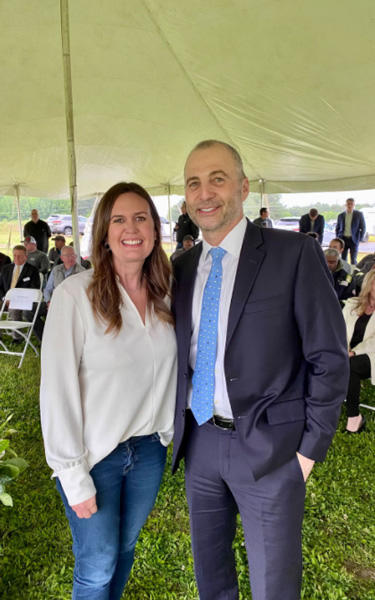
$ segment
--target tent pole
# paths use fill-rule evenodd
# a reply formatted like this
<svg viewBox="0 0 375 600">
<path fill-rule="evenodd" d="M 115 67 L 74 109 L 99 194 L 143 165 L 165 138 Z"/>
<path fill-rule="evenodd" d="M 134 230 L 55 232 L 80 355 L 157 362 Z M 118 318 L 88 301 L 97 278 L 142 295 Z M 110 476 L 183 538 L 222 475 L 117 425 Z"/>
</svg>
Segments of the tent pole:
<svg viewBox="0 0 375 600">
<path fill-rule="evenodd" d="M 14 186 L 16 194 L 16 202 L 18 218 L 18 224 L 19 228 L 20 240 L 24 239 L 23 238 L 23 232 L 21 220 L 20 207 L 20 188 L 19 184 L 15 184 Z"/>
<path fill-rule="evenodd" d="M 171 215 L 171 203 L 170 198 L 171 188 L 169 183 L 167 184 L 168 198 L 168 216 L 170 232 L 170 247 L 171 253 L 173 250 L 173 233 Z"/>
<path fill-rule="evenodd" d="M 64 79 L 65 105 L 65 110 L 67 133 L 68 167 L 69 174 L 70 194 L 72 218 L 74 247 L 77 255 L 78 262 L 80 262 L 80 253 L 79 234 L 78 217 L 77 184 L 76 157 L 75 151 L 74 128 L 74 118 L 71 70 L 70 42 L 69 25 L 69 0 L 60 0 L 61 31 Z"/>
</svg>

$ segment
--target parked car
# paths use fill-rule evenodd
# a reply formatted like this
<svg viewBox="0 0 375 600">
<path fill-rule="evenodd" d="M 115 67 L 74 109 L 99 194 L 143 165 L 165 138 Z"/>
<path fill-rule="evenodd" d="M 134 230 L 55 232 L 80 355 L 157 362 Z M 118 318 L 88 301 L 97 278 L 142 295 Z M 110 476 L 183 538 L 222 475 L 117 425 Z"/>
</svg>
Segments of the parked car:
<svg viewBox="0 0 375 600">
<path fill-rule="evenodd" d="M 275 222 L 274 227 L 286 230 L 299 232 L 299 222 L 300 218 L 298 217 L 283 217 L 281 218 Z"/>
<path fill-rule="evenodd" d="M 161 229 L 161 234 L 163 239 L 168 238 L 170 239 L 170 222 L 165 217 L 161 216 L 160 215 Z M 173 232 L 174 226 L 172 223 L 172 234 L 173 236 Z"/>
<path fill-rule="evenodd" d="M 51 215 L 47 218 L 47 222 L 53 234 L 63 234 L 68 236 L 72 235 L 73 228 L 72 227 L 72 216 L 67 214 L 55 214 Z M 87 218 L 83 216 L 78 216 L 79 228 L 79 234 L 83 235 Z"/>
</svg>

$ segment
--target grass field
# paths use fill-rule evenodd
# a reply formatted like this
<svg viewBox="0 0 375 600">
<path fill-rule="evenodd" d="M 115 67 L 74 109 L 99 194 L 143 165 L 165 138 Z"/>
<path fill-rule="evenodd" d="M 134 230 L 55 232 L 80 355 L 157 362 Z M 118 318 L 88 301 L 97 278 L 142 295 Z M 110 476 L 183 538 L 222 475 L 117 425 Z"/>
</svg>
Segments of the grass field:
<svg viewBox="0 0 375 600">
<path fill-rule="evenodd" d="M 60 499 L 50 478 L 50 472 L 45 463 L 39 420 L 38 396 L 39 378 L 39 360 L 29 352 L 21 370 L 16 369 L 16 358 L 1 356 L 0 402 L 0 423 L 7 414 L 13 413 L 12 426 L 19 431 L 13 438 L 13 448 L 29 462 L 29 468 L 9 488 L 14 500 L 14 508 L 0 507 L 0 598 L 12 600 L 68 600 L 70 596 L 73 563 L 69 530 Z M 375 600 L 375 530 L 374 507 L 375 477 L 375 414 L 368 411 L 368 431 L 360 436 L 348 436 L 342 433 L 343 419 L 325 462 L 316 466 L 307 484 L 306 513 L 303 532 L 304 576 L 302 599 L 307 600 Z M 131 600 L 194 600 L 198 598 L 194 580 L 182 469 L 172 478 L 168 464 L 156 505 L 144 529 L 137 547 L 135 565 L 124 598 Z M 251 600 L 242 531 L 239 526 L 235 547 L 242 600 Z M 375 404 L 374 388 L 366 382 L 363 393 L 365 402 Z"/>
</svg>

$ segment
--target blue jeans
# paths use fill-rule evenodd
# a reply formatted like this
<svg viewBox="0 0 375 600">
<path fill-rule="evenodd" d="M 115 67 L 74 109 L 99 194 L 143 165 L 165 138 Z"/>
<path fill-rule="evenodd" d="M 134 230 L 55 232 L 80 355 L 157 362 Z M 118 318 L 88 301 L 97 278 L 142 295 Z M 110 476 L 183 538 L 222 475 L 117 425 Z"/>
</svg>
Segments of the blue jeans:
<svg viewBox="0 0 375 600">
<path fill-rule="evenodd" d="M 160 444 L 158 433 L 150 435 L 134 437 L 120 444 L 114 451 L 93 467 L 90 473 L 94 481 L 97 491 L 96 498 L 98 511 L 88 519 L 80 519 L 70 507 L 58 479 L 56 485 L 62 497 L 72 533 L 75 562 L 72 600 L 120 600 L 124 588 L 129 577 L 133 562 L 135 546 L 141 529 L 153 507 L 160 486 L 166 459 L 166 448 Z"/>
</svg>

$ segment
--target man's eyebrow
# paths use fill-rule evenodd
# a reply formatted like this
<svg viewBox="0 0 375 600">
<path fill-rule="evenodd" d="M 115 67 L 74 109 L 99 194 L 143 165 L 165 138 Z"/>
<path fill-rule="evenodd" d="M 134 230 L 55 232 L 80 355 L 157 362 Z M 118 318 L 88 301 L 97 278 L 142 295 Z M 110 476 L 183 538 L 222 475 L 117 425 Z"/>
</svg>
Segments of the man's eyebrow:
<svg viewBox="0 0 375 600">
<path fill-rule="evenodd" d="M 223 175 L 224 177 L 228 177 L 228 174 L 223 170 L 216 170 L 209 173 L 209 177 L 212 177 L 218 175 Z M 186 180 L 186 184 L 187 184 L 192 181 L 196 181 L 199 180 L 199 177 L 193 175 Z"/>
</svg>

